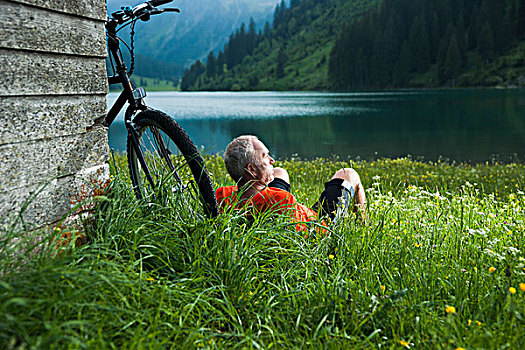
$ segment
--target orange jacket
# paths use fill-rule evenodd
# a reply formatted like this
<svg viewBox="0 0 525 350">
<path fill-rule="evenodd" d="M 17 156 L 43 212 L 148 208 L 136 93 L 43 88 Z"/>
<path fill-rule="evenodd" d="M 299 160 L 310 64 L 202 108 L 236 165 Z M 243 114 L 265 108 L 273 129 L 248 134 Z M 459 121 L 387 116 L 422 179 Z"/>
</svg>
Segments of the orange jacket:
<svg viewBox="0 0 525 350">
<path fill-rule="evenodd" d="M 311 209 L 297 202 L 294 196 L 285 190 L 275 188 L 267 187 L 258 193 L 249 200 L 246 204 L 260 213 L 271 210 L 277 213 L 284 214 L 291 211 L 293 221 L 297 223 L 297 231 L 306 231 L 308 227 L 303 223 L 317 220 L 317 213 Z M 237 190 L 237 186 L 227 186 L 225 187 L 219 187 L 216 191 L 216 197 L 222 212 L 226 206 L 234 207 L 238 206 Z M 326 223 L 322 222 L 323 226 Z"/>
</svg>

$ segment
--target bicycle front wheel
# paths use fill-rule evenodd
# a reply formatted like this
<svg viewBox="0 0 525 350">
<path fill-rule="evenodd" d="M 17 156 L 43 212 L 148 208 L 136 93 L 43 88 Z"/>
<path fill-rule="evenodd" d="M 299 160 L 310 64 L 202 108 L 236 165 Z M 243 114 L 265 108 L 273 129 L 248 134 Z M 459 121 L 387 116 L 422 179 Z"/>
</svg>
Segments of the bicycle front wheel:
<svg viewBox="0 0 525 350">
<path fill-rule="evenodd" d="M 129 170 L 132 183 L 136 196 L 141 199 L 167 206 L 181 216 L 187 216 L 195 218 L 212 217 L 218 215 L 218 208 L 211 180 L 203 160 L 192 141 L 182 127 L 166 114 L 159 111 L 149 109 L 139 113 L 134 119 L 138 138 L 136 145 L 128 135 L 127 149 Z"/>
</svg>

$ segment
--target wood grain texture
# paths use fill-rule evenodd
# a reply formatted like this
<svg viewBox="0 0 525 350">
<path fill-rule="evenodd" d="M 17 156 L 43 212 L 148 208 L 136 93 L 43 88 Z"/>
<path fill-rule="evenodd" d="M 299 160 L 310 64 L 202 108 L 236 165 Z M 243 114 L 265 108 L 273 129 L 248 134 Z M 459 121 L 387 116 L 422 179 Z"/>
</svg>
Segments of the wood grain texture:
<svg viewBox="0 0 525 350">
<path fill-rule="evenodd" d="M 104 24 L 100 22 L 71 16 L 30 7 L 22 4 L 0 0 L 0 34 L 0 47 L 4 48 L 30 50 L 53 53 L 88 56 L 106 57 L 106 42 Z"/>
<path fill-rule="evenodd" d="M 81 95 L 79 96 L 52 96 L 44 98 L 40 97 L 0 97 L 0 110 L 4 112 L 0 117 L 0 145 L 45 139 L 83 133 L 89 127 L 93 125 L 94 119 L 106 115 L 106 95 Z"/>
<path fill-rule="evenodd" d="M 60 178 L 7 191 L 0 192 L 0 233 L 4 227 L 13 223 L 15 218 L 21 213 L 27 229 L 31 229 L 54 223 L 63 218 L 72 208 L 71 199 L 75 200 L 86 194 L 93 194 L 95 189 L 100 189 L 105 182 L 109 177 L 109 167 L 106 163 L 98 166 L 87 169 L 81 173 Z M 22 207 L 27 207 L 23 211 Z"/>
<path fill-rule="evenodd" d="M 107 168 L 109 151 L 107 137 L 107 129 L 99 125 L 90 129 L 95 119 L 105 115 L 106 107 L 107 79 L 105 65 L 106 50 L 104 24 L 106 17 L 105 0 L 0 0 L 0 66 L 2 71 L 0 81 L 0 232 L 7 216 L 17 215 L 25 201 L 35 193 L 39 193 L 23 214 L 24 220 L 35 227 L 56 221 L 70 210 L 69 200 L 75 188 L 86 181 L 81 175 L 90 169 Z M 48 185 L 42 192 L 38 192 L 43 183 Z M 101 176 L 108 178 L 109 174 L 105 171 Z"/>
<path fill-rule="evenodd" d="M 101 58 L 93 58 L 39 54 L 29 52 L 15 51 L 0 49 L 0 65 L 3 70 L 2 78 L 3 83 L 0 87 L 0 96 L 41 95 L 107 94 L 107 82 L 105 66 L 105 60 Z"/>
<path fill-rule="evenodd" d="M 0 192 L 6 191 L 40 183 L 42 181 L 74 174 L 82 170 L 108 162 L 109 152 L 106 128 L 98 127 L 94 130 L 80 134 L 42 140 L 0 146 L 0 180 Z"/>
<path fill-rule="evenodd" d="M 106 4 L 105 0 L 8 0 L 14 2 L 32 5 L 38 7 L 51 10 L 84 17 L 90 18 L 101 21 L 105 21 L 106 17 Z"/>
</svg>

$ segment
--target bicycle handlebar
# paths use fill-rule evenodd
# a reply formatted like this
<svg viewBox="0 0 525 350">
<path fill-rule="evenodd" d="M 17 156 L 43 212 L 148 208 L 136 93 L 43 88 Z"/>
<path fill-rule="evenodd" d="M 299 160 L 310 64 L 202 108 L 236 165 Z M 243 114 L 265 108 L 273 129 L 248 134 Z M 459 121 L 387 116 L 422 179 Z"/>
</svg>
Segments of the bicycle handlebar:
<svg viewBox="0 0 525 350">
<path fill-rule="evenodd" d="M 172 2 L 174 0 L 150 0 L 152 1 L 148 1 L 151 5 L 155 7 L 158 6 Z"/>
<path fill-rule="evenodd" d="M 118 11 L 112 13 L 109 21 L 114 23 L 113 26 L 120 25 L 134 19 L 140 19 L 143 21 L 147 21 L 150 19 L 150 15 L 160 14 L 164 12 L 179 12 L 181 11 L 175 8 L 158 9 L 156 6 L 158 6 L 172 2 L 174 0 L 151 0 L 140 4 L 132 8 L 131 6 L 126 6 L 122 7 L 122 10 Z"/>
<path fill-rule="evenodd" d="M 137 20 L 148 21 L 152 15 L 160 14 L 166 12 L 181 12 L 176 8 L 168 8 L 160 9 L 156 7 L 174 1 L 172 0 L 151 0 L 140 4 L 134 7 L 126 6 L 121 7 L 121 10 L 111 13 L 105 24 L 106 32 L 108 40 L 108 47 L 111 53 L 110 56 L 113 55 L 119 76 L 116 75 L 108 77 L 109 84 L 121 83 L 125 83 L 127 80 L 120 76 L 121 72 L 126 70 L 120 50 L 119 45 L 121 39 L 116 35 L 120 30 L 131 23 L 131 48 L 126 45 L 131 55 L 131 67 L 127 73 L 130 77 L 133 73 L 134 67 L 134 43 L 133 39 L 134 33 L 134 27 Z M 112 60 L 110 60 L 113 68 L 113 75 L 115 71 Z"/>
</svg>

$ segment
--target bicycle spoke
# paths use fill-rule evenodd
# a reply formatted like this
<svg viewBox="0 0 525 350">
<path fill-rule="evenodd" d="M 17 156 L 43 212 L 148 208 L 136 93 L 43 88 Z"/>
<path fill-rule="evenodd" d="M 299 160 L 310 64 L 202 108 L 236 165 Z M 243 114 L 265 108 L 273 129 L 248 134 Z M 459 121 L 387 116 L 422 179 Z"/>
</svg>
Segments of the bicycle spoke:
<svg viewBox="0 0 525 350">
<path fill-rule="evenodd" d="M 215 198 L 213 194 L 208 174 L 205 169 L 203 161 L 195 147 L 183 132 L 179 125 L 157 111 L 146 111 L 135 118 L 139 150 L 131 147 L 132 143 L 128 140 L 129 163 L 133 183 L 137 196 L 142 199 L 159 204 L 170 211 L 168 215 L 174 215 L 181 219 L 201 219 L 216 212 Z M 141 166 L 137 155 L 143 153 L 145 166 Z M 148 170 L 152 179 L 151 183 L 147 179 Z M 210 183 L 210 187 L 201 187 L 207 183 Z M 205 188 L 205 197 L 200 191 Z"/>
<path fill-rule="evenodd" d="M 162 137 L 161 131 L 156 128 L 154 128 L 150 131 L 153 133 L 156 145 L 159 150 L 159 152 L 161 155 L 165 160 L 168 166 L 172 172 L 175 172 L 175 168 L 172 161 L 170 156 L 171 152 L 169 148 L 170 144 L 169 145 L 170 140 L 167 136 L 165 140 Z M 178 174 L 175 173 L 175 175 L 178 179 Z M 167 141 L 167 145 L 166 147 L 166 142 L 164 141 Z"/>
<path fill-rule="evenodd" d="M 172 140 L 160 130 L 152 125 L 144 129 L 141 139 L 140 147 L 144 155 L 145 160 L 154 182 L 149 191 L 155 190 L 156 196 L 161 197 L 168 195 L 164 190 L 169 188 L 174 198 L 172 199 L 174 203 L 179 203 L 183 209 L 189 211 L 196 215 L 198 210 L 193 210 L 196 206 L 200 207 L 199 191 L 193 178 L 193 174 L 189 170 L 187 160 L 181 155 L 172 153 L 170 148 Z M 142 171 L 142 178 L 146 177 L 144 171 Z M 197 215 L 199 218 L 203 215 Z"/>
</svg>

